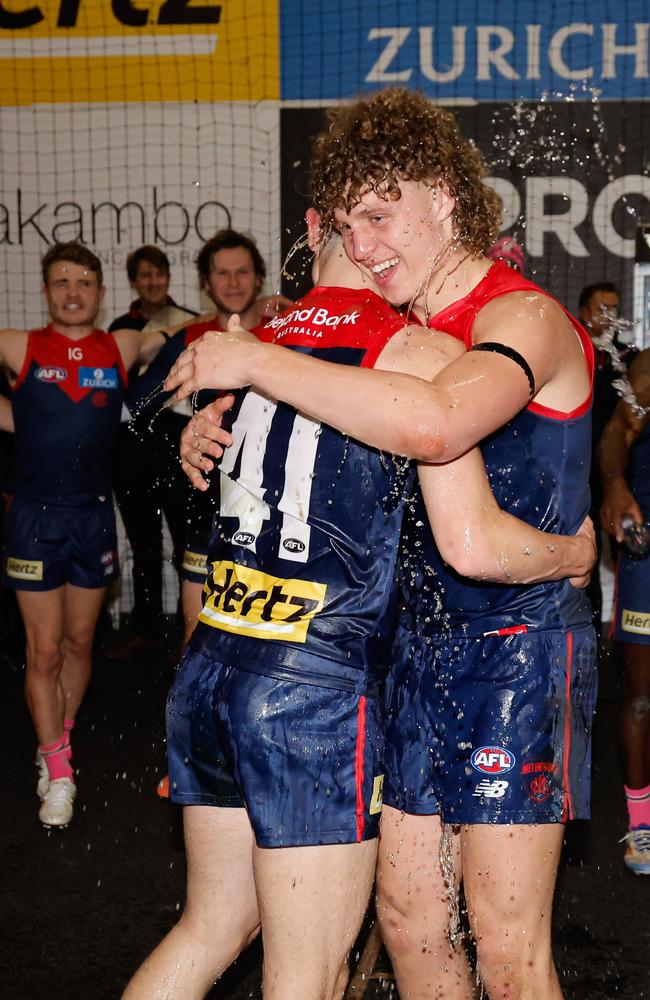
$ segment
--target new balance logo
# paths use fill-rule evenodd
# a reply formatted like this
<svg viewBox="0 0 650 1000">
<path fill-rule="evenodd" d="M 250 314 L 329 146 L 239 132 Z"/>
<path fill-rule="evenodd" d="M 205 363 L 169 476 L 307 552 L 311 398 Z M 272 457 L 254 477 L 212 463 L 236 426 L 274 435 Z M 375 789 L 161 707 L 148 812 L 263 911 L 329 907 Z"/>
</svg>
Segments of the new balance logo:
<svg viewBox="0 0 650 1000">
<path fill-rule="evenodd" d="M 509 785 L 508 781 L 500 780 L 490 781 L 486 779 L 479 782 L 472 796 L 498 799 L 503 797 Z"/>
</svg>

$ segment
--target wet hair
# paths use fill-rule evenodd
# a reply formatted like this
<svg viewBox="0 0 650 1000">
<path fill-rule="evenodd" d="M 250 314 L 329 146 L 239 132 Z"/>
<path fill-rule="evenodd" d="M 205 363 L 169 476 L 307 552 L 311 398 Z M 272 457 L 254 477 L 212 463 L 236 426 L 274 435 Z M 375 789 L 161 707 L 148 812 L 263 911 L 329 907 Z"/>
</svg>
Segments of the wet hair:
<svg viewBox="0 0 650 1000">
<path fill-rule="evenodd" d="M 166 254 L 158 247 L 151 245 L 145 245 L 140 247 L 128 255 L 126 263 L 127 274 L 128 278 L 131 283 L 135 282 L 140 262 L 144 261 L 164 272 L 169 276 L 170 272 L 170 263 Z"/>
<path fill-rule="evenodd" d="M 581 290 L 578 302 L 578 308 L 582 309 L 588 306 L 592 296 L 598 292 L 606 292 L 615 294 L 620 297 L 620 293 L 618 288 L 614 283 L 606 281 L 602 281 L 587 285 Z"/>
<path fill-rule="evenodd" d="M 231 229 L 224 229 L 219 231 L 203 245 L 197 257 L 196 264 L 201 281 L 206 285 L 209 278 L 213 256 L 221 250 L 242 248 L 248 251 L 252 259 L 254 270 L 261 284 L 266 276 L 266 265 L 254 240 L 250 237 Z"/>
<path fill-rule="evenodd" d="M 76 241 L 71 241 L 66 243 L 56 243 L 44 255 L 41 262 L 43 282 L 47 287 L 50 266 L 58 262 L 67 262 L 79 265 L 96 274 L 98 286 L 103 286 L 103 275 L 101 262 L 98 257 L 82 244 Z"/>
<path fill-rule="evenodd" d="M 330 128 L 315 138 L 312 162 L 312 201 L 321 214 L 325 228 L 334 226 L 334 210 L 340 207 L 348 212 L 368 188 L 393 201 L 400 198 L 399 181 L 412 181 L 442 186 L 456 199 L 453 214 L 454 234 L 466 250 L 475 255 L 483 254 L 493 243 L 499 231 L 501 219 L 501 201 L 498 195 L 484 183 L 487 170 L 481 153 L 472 142 L 461 136 L 454 114 L 432 103 L 424 94 L 397 88 L 389 88 L 373 96 L 329 111 Z"/>
</svg>

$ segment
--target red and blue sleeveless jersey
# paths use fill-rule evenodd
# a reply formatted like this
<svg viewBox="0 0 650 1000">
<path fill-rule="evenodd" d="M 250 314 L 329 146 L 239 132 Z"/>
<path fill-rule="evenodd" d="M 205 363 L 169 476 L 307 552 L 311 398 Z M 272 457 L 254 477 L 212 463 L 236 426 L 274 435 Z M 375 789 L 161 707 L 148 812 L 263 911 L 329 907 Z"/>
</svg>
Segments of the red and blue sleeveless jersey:
<svg viewBox="0 0 650 1000">
<path fill-rule="evenodd" d="M 425 635 L 458 630 L 471 637 L 506 629 L 565 629 L 591 623 L 591 608 L 584 591 L 574 588 L 566 580 L 519 586 L 475 581 L 459 576 L 442 560 L 429 529 L 422 498 L 405 514 L 402 563 L 402 605 L 399 619 L 407 628 Z M 590 510 L 589 478 L 591 443 L 591 395 L 572 413 L 561 413 L 532 402 L 508 423 L 480 444 L 493 493 L 501 508 L 541 530 L 554 533 L 574 534 Z M 480 309 L 495 297 L 520 291 L 548 294 L 499 261 L 467 296 L 430 319 L 429 326 L 460 339 L 469 349 L 472 345 L 472 327 Z M 589 338 L 578 322 L 565 311 L 579 337 L 590 374 L 593 378 L 593 349 Z"/>
<path fill-rule="evenodd" d="M 239 392 L 227 424 L 234 441 L 220 461 L 220 510 L 207 559 L 212 568 L 206 584 L 204 605 L 190 645 L 207 655 L 262 674 L 371 694 L 387 668 L 396 609 L 395 573 L 404 500 L 412 494 L 414 473 L 410 463 L 380 453 L 254 390 Z M 289 311 L 257 329 L 260 338 L 324 360 L 351 366 L 371 367 L 391 337 L 405 322 L 373 291 L 317 286 Z"/>
<path fill-rule="evenodd" d="M 97 329 L 78 341 L 57 332 L 50 326 L 28 333 L 26 359 L 14 385 L 12 402 L 15 420 L 16 466 L 14 493 L 18 496 L 57 505 L 84 505 L 110 496 L 113 463 L 123 397 L 127 378 L 117 344 L 113 336 Z"/>
</svg>

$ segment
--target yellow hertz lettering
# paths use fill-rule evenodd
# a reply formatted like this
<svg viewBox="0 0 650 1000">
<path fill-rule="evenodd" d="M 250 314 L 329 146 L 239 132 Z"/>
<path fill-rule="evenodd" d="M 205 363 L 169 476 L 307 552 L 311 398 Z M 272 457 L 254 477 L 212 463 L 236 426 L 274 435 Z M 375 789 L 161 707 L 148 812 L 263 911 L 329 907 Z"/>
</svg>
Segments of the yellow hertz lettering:
<svg viewBox="0 0 650 1000">
<path fill-rule="evenodd" d="M 621 623 L 622 630 L 634 633 L 641 634 L 650 635 L 650 614 L 646 613 L 623 609 Z"/>
<path fill-rule="evenodd" d="M 196 553 L 186 549 L 183 555 L 182 568 L 184 571 L 207 575 L 208 571 L 207 559 L 205 555 L 200 553 Z"/>
<path fill-rule="evenodd" d="M 15 579 L 41 581 L 43 580 L 43 562 L 21 559 L 14 557 L 8 557 L 6 567 L 7 576 Z"/>
<path fill-rule="evenodd" d="M 269 640 L 280 640 L 305 643 L 310 621 L 323 607 L 327 585 L 296 579 L 278 579 L 251 568 L 228 562 L 216 563 L 206 586 L 208 595 L 198 619 L 204 623 L 231 633 Z"/>
</svg>

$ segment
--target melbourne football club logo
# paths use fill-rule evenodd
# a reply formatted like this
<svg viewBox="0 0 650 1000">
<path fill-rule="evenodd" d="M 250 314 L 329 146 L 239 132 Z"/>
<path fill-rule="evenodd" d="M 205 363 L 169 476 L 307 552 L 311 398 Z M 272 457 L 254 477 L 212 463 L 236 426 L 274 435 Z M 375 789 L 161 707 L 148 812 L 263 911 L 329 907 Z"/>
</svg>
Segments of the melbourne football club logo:
<svg viewBox="0 0 650 1000">
<path fill-rule="evenodd" d="M 529 799 L 536 804 L 546 802 L 554 793 L 554 777 L 559 773 L 559 766 L 553 762 L 536 761 L 523 763 L 521 768 L 522 782 L 525 791 Z"/>
<path fill-rule="evenodd" d="M 515 766 L 515 755 L 505 748 L 497 746 L 483 746 L 474 751 L 471 758 L 471 764 L 474 769 L 485 774 L 499 774 L 508 772 Z"/>
<path fill-rule="evenodd" d="M 51 382 L 55 383 L 63 381 L 66 379 L 68 374 L 65 368 L 57 366 L 40 366 L 35 373 L 35 378 L 40 381 L 48 383 Z"/>
</svg>

